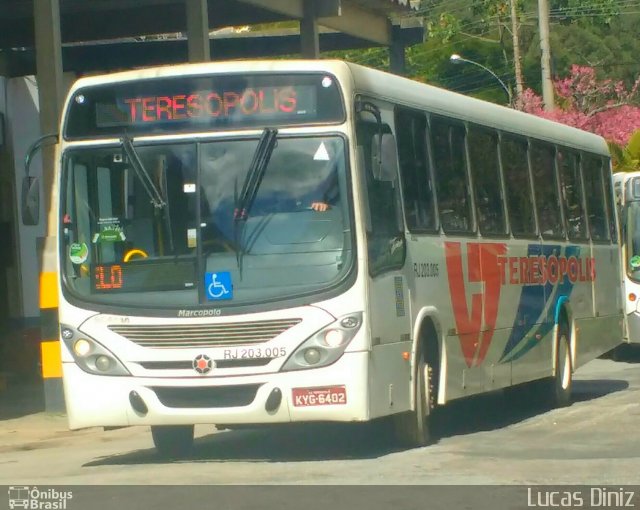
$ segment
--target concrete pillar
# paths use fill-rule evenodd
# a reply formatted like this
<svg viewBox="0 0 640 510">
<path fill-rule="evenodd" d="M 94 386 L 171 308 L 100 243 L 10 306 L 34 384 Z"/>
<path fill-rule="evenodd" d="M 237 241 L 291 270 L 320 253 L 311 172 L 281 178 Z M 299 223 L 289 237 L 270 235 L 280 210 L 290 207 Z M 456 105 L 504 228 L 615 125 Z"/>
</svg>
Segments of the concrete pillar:
<svg viewBox="0 0 640 510">
<path fill-rule="evenodd" d="M 319 31 L 316 14 L 315 4 L 314 0 L 303 0 L 303 16 L 300 22 L 301 54 L 303 58 L 316 59 L 320 58 L 319 41 Z"/>
<path fill-rule="evenodd" d="M 39 252 L 41 257 L 40 278 L 41 350 L 45 397 L 45 409 L 50 412 L 65 411 L 62 383 L 62 366 L 60 356 L 60 344 L 58 332 L 58 321 L 56 243 L 55 237 L 57 221 L 57 213 L 53 206 L 56 202 L 56 193 L 54 177 L 56 150 L 56 145 L 45 145 L 42 150 L 44 206 L 43 210 L 46 216 L 46 237 L 38 239 Z M 60 113 L 64 97 L 60 20 L 59 0 L 39 0 L 34 2 L 34 18 L 37 76 L 41 133 L 58 133 Z"/>
<path fill-rule="evenodd" d="M 208 12 L 208 4 L 207 0 L 186 0 L 188 51 L 188 56 L 189 62 L 205 62 L 210 60 L 210 46 L 209 35 Z"/>
<path fill-rule="evenodd" d="M 391 30 L 392 36 L 392 42 L 389 48 L 390 62 L 390 72 L 399 75 L 406 75 L 406 64 L 405 45 L 401 37 L 401 26 L 394 25 Z"/>
</svg>

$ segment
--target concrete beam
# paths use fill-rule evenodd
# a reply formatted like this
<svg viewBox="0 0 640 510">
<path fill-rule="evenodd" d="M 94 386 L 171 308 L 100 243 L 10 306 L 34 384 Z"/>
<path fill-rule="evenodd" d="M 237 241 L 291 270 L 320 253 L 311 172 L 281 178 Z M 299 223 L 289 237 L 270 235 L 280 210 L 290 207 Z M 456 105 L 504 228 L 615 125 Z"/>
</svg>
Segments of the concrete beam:
<svg viewBox="0 0 640 510">
<path fill-rule="evenodd" d="M 207 0 L 186 0 L 186 7 L 188 51 L 189 62 L 202 62 L 210 60 L 210 47 L 209 34 L 208 11 L 208 4 Z"/>
<path fill-rule="evenodd" d="M 300 23 L 301 52 L 302 58 L 317 59 L 320 57 L 319 37 L 319 27 L 316 20 L 315 9 L 315 4 L 314 0 L 304 0 L 303 11 L 304 15 Z"/>
<path fill-rule="evenodd" d="M 319 25 L 334 29 L 349 35 L 383 45 L 390 45 L 392 40 L 389 19 L 385 16 L 363 8 L 357 5 L 336 0 L 328 0 L 320 2 L 315 2 L 316 8 L 315 14 Z M 304 0 L 241 0 L 252 5 L 295 18 L 304 19 Z"/>
<path fill-rule="evenodd" d="M 362 8 L 362 7 L 352 4 L 343 4 L 340 15 L 325 17 L 319 17 L 318 23 L 323 26 L 382 45 L 390 45 L 392 40 L 390 20 L 385 16 Z"/>
</svg>

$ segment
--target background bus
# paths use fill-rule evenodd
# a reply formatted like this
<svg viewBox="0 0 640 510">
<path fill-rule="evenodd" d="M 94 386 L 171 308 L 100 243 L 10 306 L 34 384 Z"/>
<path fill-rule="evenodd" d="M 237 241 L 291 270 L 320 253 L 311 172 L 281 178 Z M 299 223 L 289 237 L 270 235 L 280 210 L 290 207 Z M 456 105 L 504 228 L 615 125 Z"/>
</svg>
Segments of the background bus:
<svg viewBox="0 0 640 510">
<path fill-rule="evenodd" d="M 622 255 L 624 267 L 622 271 L 624 282 L 624 294 L 628 342 L 634 344 L 640 343 L 640 221 L 640 172 L 618 172 L 613 175 L 615 196 L 619 214 L 621 238 Z M 627 347 L 621 344 L 620 348 Z"/>
<path fill-rule="evenodd" d="M 169 455 L 185 454 L 193 442 L 193 424 L 265 424 L 298 421 L 365 421 L 392 415 L 400 439 L 415 446 L 428 442 L 431 409 L 450 400 L 542 379 L 548 400 L 560 406 L 569 403 L 572 371 L 621 342 L 623 318 L 618 244 L 607 145 L 595 135 L 386 73 L 338 61 L 257 61 L 186 65 L 83 78 L 72 87 L 66 101 L 58 147 L 60 319 L 65 395 L 70 427 L 150 425 L 157 449 Z"/>
</svg>

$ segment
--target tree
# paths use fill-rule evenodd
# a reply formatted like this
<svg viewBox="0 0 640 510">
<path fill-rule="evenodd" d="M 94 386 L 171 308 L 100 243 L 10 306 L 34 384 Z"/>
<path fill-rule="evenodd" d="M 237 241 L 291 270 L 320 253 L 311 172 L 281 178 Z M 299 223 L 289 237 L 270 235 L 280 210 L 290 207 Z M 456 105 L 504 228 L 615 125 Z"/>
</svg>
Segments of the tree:
<svg viewBox="0 0 640 510">
<path fill-rule="evenodd" d="M 528 88 L 523 95 L 522 109 L 527 112 L 575 127 L 598 134 L 614 144 L 623 146 L 627 144 L 632 134 L 640 128 L 640 74 L 630 89 L 626 88 L 623 82 L 610 79 L 598 79 L 595 71 L 592 67 L 573 65 L 569 77 L 554 80 L 554 88 L 557 99 L 558 107 L 555 111 L 544 111 L 541 97 Z"/>
<path fill-rule="evenodd" d="M 611 153 L 612 155 L 613 165 L 616 171 L 623 171 L 627 172 L 636 171 L 640 171 L 640 128 L 633 133 L 633 134 L 625 147 L 614 144 L 610 144 Z"/>
</svg>

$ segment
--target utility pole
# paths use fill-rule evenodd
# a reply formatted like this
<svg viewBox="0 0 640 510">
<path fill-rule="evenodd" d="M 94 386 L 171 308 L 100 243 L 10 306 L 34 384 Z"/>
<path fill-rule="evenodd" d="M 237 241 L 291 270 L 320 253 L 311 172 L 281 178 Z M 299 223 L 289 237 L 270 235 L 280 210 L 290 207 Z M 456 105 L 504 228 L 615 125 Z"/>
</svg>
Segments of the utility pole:
<svg viewBox="0 0 640 510">
<path fill-rule="evenodd" d="M 555 108 L 553 86 L 551 78 L 551 63 L 549 33 L 549 7 L 548 0 L 538 0 L 538 10 L 540 38 L 541 56 L 542 90 L 544 109 L 549 112 Z"/>
<path fill-rule="evenodd" d="M 516 0 L 510 0 L 511 19 L 514 60 L 514 65 L 516 84 L 516 97 L 513 106 L 520 107 L 520 103 L 524 90 L 524 83 L 522 71 L 519 38 L 519 27 L 516 4 Z"/>
</svg>

